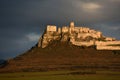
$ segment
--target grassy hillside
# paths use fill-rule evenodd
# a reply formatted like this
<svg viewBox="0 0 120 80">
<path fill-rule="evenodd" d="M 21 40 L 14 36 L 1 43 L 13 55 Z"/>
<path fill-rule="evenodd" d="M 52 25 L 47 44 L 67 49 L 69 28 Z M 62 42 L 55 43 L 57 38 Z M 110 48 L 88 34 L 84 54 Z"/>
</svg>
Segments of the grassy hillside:
<svg viewBox="0 0 120 80">
<path fill-rule="evenodd" d="M 0 72 L 8 72 L 25 71 L 44 71 L 61 70 L 81 70 L 85 69 L 100 70 L 120 70 L 120 51 L 111 51 L 105 50 L 107 51 L 99 50 L 99 51 L 95 49 L 95 46 L 87 47 L 82 47 L 74 46 L 67 42 L 64 42 L 54 41 L 47 47 L 43 49 L 43 48 L 34 47 L 28 51 L 8 61 L 8 65 L 3 68 L 0 69 Z"/>
</svg>

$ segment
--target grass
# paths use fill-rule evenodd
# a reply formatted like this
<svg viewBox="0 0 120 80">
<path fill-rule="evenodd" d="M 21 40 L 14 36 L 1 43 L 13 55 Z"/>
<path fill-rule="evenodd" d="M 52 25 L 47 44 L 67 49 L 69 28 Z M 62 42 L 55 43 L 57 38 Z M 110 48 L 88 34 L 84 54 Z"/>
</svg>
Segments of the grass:
<svg viewBox="0 0 120 80">
<path fill-rule="evenodd" d="M 12 73 L 1 73 L 0 76 L 0 80 L 119 80 L 120 78 L 120 72 L 108 71 L 97 71 L 96 74 L 69 74 L 72 73 L 77 72 L 75 71 L 49 71 L 47 72 L 26 72 Z M 76 71 L 78 72 L 80 72 L 80 71 Z"/>
</svg>

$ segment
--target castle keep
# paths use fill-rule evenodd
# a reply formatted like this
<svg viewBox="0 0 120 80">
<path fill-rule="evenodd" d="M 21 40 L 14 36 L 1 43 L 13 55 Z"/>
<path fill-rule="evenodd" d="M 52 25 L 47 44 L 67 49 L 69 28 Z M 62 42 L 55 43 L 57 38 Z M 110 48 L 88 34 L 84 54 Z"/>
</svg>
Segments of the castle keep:
<svg viewBox="0 0 120 80">
<path fill-rule="evenodd" d="M 44 33 L 40 38 L 38 43 L 38 47 L 42 47 L 43 48 L 47 47 L 47 46 L 51 41 L 60 40 L 61 42 L 68 41 L 72 44 L 78 46 L 91 46 L 95 45 L 97 50 L 120 50 L 120 41 L 118 41 L 114 38 L 108 37 L 104 37 L 106 36 L 102 35 L 102 32 L 94 30 L 95 29 L 92 29 L 85 27 L 78 26 L 78 27 L 74 25 L 74 22 L 71 22 L 69 26 L 58 27 L 54 25 L 47 25 L 47 27 Z"/>
</svg>

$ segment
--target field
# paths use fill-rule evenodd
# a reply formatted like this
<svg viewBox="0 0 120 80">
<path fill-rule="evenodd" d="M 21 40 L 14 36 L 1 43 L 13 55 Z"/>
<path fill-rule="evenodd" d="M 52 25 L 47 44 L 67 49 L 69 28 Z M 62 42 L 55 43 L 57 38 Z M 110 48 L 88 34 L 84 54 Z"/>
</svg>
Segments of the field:
<svg viewBox="0 0 120 80">
<path fill-rule="evenodd" d="M 16 73 L 18 72 L 12 73 L 0 73 L 0 80 L 120 80 L 120 72 L 114 71 L 96 71 L 98 72 L 90 71 L 49 71 L 47 72 L 20 72 Z"/>
</svg>

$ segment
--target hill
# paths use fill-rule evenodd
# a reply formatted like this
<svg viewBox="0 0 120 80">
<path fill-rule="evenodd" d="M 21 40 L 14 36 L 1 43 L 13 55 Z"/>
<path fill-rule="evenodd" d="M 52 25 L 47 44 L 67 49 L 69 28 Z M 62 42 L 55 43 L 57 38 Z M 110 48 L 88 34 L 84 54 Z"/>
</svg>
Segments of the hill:
<svg viewBox="0 0 120 80">
<path fill-rule="evenodd" d="M 0 72 L 7 72 L 30 71 L 43 71 L 60 70 L 78 70 L 85 69 L 102 70 L 120 70 L 120 51 L 101 50 L 97 50 L 96 51 L 95 46 L 91 46 L 87 47 L 83 46 L 77 46 L 73 45 L 70 43 L 69 42 L 53 41 L 45 48 L 36 47 L 36 46 L 32 48 L 28 51 L 8 61 L 8 63 L 5 67 L 0 69 Z"/>
<path fill-rule="evenodd" d="M 0 61 L 0 68 L 4 67 L 7 63 L 7 61 L 2 59 Z"/>
<path fill-rule="evenodd" d="M 70 26 L 64 26 L 61 28 L 59 27 L 58 29 L 56 26 L 52 25 L 47 25 L 47 27 L 45 31 L 41 37 L 36 45 L 26 52 L 12 59 L 8 60 L 4 66 L 0 69 L 0 72 L 11 72 L 34 71 L 42 71 L 61 70 L 81 70 L 85 69 L 100 70 L 115 70 L 119 71 L 120 69 L 120 41 L 118 41 L 114 38 L 108 37 L 104 37 L 106 36 L 102 35 L 102 32 L 94 30 L 89 28 L 83 27 L 78 27 L 74 26 L 74 22 L 72 22 L 71 21 Z"/>
</svg>

